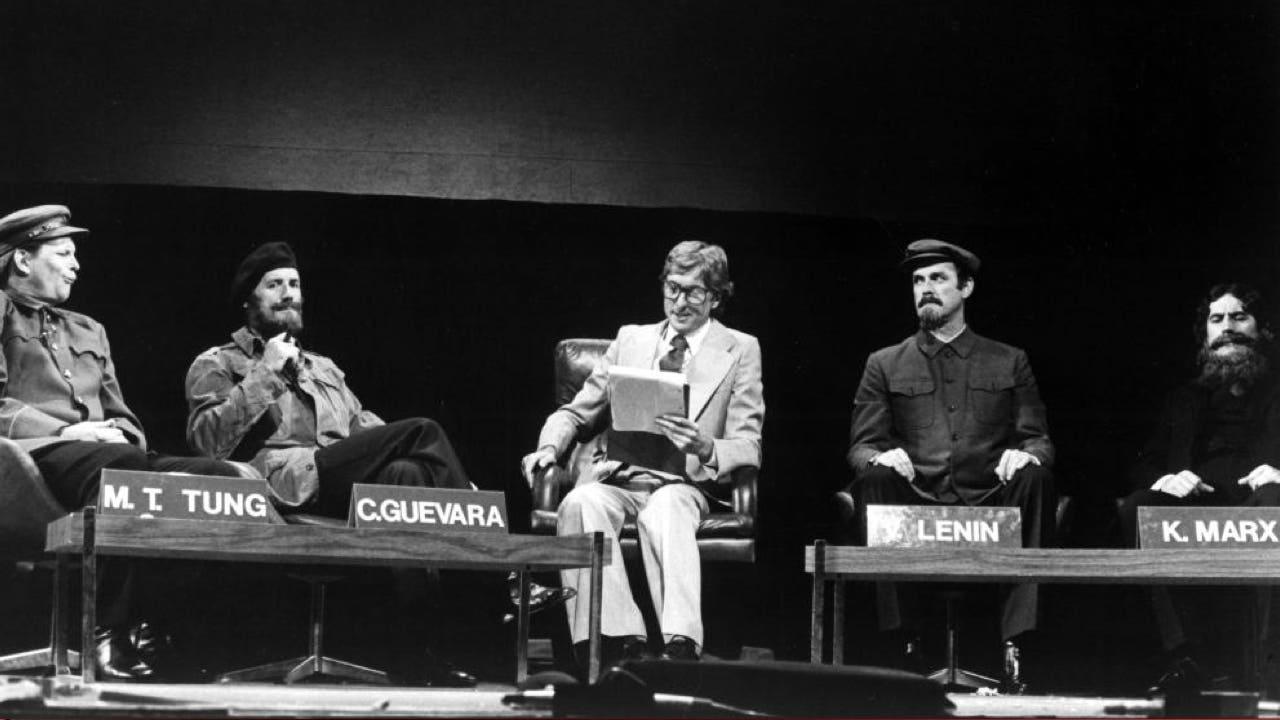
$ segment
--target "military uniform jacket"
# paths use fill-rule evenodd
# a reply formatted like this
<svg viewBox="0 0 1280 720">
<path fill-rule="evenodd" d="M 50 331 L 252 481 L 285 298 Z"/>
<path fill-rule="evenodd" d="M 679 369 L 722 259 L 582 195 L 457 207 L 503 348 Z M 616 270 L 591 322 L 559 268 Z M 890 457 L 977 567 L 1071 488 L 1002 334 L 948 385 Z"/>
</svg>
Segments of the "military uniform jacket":
<svg viewBox="0 0 1280 720">
<path fill-rule="evenodd" d="M 132 444 L 145 450 L 146 442 L 141 423 L 125 403 L 115 372 L 106 332 L 102 325 L 85 315 L 54 307 L 34 308 L 0 291 L 0 315 L 3 319 L 0 336 L 3 352 L 0 356 L 0 434 L 15 441 L 26 450 L 66 441 L 56 435 L 66 426 L 85 421 L 113 420 Z"/>
<path fill-rule="evenodd" d="M 301 506 L 315 495 L 319 481 L 314 459 L 315 450 L 342 440 L 362 430 L 385 424 L 378 416 L 363 409 L 361 403 L 347 385 L 342 371 L 327 357 L 307 351 L 300 352 L 295 374 L 288 380 L 266 366 L 262 359 L 265 341 L 244 327 L 232 334 L 232 342 L 202 352 L 189 368 L 185 385 L 189 411 L 186 439 L 193 450 L 211 458 L 247 461 L 267 479 L 277 501 L 288 506 Z"/>
<path fill-rule="evenodd" d="M 1006 449 L 1019 449 L 1030 453 L 1044 466 L 1052 465 L 1054 450 L 1048 434 L 1046 414 L 1027 356 L 1023 350 L 985 338 L 968 329 L 945 345 L 924 330 L 898 344 L 871 353 L 855 397 L 848 460 L 856 474 L 865 471 L 876 454 L 901 446 L 917 470 L 913 487 L 923 497 L 945 502 L 979 503 L 999 486 L 992 469 Z"/>
</svg>

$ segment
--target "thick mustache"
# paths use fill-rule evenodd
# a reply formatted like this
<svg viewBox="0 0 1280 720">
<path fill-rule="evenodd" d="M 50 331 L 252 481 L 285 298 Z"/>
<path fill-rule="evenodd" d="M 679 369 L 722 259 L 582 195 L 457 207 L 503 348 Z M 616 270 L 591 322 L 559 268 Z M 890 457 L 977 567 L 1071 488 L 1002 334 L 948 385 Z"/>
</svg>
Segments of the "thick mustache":
<svg viewBox="0 0 1280 720">
<path fill-rule="evenodd" d="M 942 305 L 941 301 L 937 298 L 932 296 L 924 296 L 918 303 L 918 308 L 922 308 L 927 304 L 931 304 Z"/>
<path fill-rule="evenodd" d="M 277 311 L 281 311 L 290 309 L 294 309 L 296 310 L 301 309 L 301 303 L 293 302 L 289 302 L 285 303 L 279 303 L 271 306 L 272 310 Z"/>
<path fill-rule="evenodd" d="M 1238 334 L 1228 331 L 1226 331 L 1211 343 L 1211 349 L 1215 349 L 1230 344 L 1234 344 L 1251 347 L 1257 345 L 1257 340 L 1250 336 Z"/>
</svg>

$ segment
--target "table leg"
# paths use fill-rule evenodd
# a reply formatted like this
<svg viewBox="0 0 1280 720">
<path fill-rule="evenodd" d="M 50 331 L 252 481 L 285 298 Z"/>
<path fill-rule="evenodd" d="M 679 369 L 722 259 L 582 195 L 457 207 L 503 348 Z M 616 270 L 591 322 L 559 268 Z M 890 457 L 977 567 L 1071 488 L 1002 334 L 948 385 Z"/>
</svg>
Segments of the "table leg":
<svg viewBox="0 0 1280 720">
<path fill-rule="evenodd" d="M 824 569 L 825 561 L 825 541 L 819 540 L 814 544 L 814 566 L 812 586 L 811 645 L 811 664 L 821 664 L 823 660 L 823 655 L 825 611 L 824 603 L 826 582 Z"/>
<path fill-rule="evenodd" d="M 96 646 L 95 642 L 96 610 L 97 559 L 95 551 L 95 509 L 87 506 L 83 512 L 81 618 L 81 646 L 80 659 L 82 679 L 84 683 L 93 683 L 96 678 Z"/>
<path fill-rule="evenodd" d="M 596 531 L 593 535 L 591 560 L 589 642 L 588 683 L 592 684 L 599 680 L 601 657 L 601 647 L 600 624 L 604 544 L 604 534 Z M 615 558 L 614 562 L 621 562 L 622 558 Z"/>
<path fill-rule="evenodd" d="M 67 553 L 58 553 L 55 560 L 55 566 L 53 588 L 53 606 L 51 636 L 51 647 L 55 676 L 63 676 L 70 674 L 70 666 L 68 646 L 69 641 L 68 632 L 71 621 L 69 609 L 71 558 Z"/>
<path fill-rule="evenodd" d="M 832 628 L 831 632 L 832 654 L 832 665 L 844 665 L 844 635 L 845 613 L 845 598 L 846 582 L 840 579 L 830 582 L 833 590 L 832 603 Z"/>
<path fill-rule="evenodd" d="M 521 570 L 518 574 L 520 591 L 518 611 L 517 630 L 517 657 L 516 678 L 517 686 L 525 681 L 528 675 L 529 630 L 530 618 L 529 612 L 530 594 L 530 579 L 528 570 Z"/>
</svg>

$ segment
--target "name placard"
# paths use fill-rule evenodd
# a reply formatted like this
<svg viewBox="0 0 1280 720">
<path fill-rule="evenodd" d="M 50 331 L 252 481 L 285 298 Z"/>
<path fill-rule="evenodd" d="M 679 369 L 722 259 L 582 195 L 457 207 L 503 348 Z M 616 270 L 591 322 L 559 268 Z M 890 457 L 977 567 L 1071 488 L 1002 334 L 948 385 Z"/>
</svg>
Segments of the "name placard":
<svg viewBox="0 0 1280 720">
<path fill-rule="evenodd" d="M 1224 548 L 1280 548 L 1280 507 L 1138 507 L 1139 545 L 1143 549 L 1201 547 Z"/>
<path fill-rule="evenodd" d="M 499 492 L 362 484 L 354 484 L 348 524 L 358 528 L 388 528 L 434 532 L 468 531 L 509 532 L 504 493 Z"/>
<path fill-rule="evenodd" d="M 195 520 L 210 520 L 278 524 L 283 522 L 271 503 L 266 480 L 127 470 L 103 469 L 97 506 L 100 514 L 138 517 Z"/>
<path fill-rule="evenodd" d="M 1011 547 L 1022 547 L 1020 509 L 1009 507 L 867 505 L 868 547 L 931 547 L 973 545 Z"/>
</svg>

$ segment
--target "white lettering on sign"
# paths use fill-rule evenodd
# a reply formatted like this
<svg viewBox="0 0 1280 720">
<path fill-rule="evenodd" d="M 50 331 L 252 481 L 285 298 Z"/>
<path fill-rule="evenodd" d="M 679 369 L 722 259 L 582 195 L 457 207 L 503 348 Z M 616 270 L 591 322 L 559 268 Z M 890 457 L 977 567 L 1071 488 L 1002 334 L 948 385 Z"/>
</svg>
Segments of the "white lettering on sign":
<svg viewBox="0 0 1280 720">
<path fill-rule="evenodd" d="M 1161 522 L 1162 542 L 1187 542 L 1188 538 L 1179 532 L 1178 527 L 1182 521 L 1170 521 L 1166 520 Z"/>
<path fill-rule="evenodd" d="M 187 511 L 193 514 L 200 514 L 216 516 L 253 517 L 265 517 L 267 513 L 267 500 L 262 494 L 249 494 L 186 488 L 180 491 L 187 501 Z"/>
<path fill-rule="evenodd" d="M 148 511 L 163 511 L 163 506 L 157 502 L 157 496 L 163 492 L 163 488 L 157 487 L 142 487 L 141 490 L 147 497 Z"/>
<path fill-rule="evenodd" d="M 949 542 L 984 542 L 999 543 L 999 530 L 997 521 L 957 520 L 937 520 L 929 521 L 921 519 L 917 521 L 917 531 L 919 539 Z"/>
<path fill-rule="evenodd" d="M 108 484 L 104 484 L 102 489 L 103 491 L 103 504 L 105 508 L 114 508 L 128 510 L 133 510 L 134 506 L 132 502 L 129 498 L 129 488 L 126 486 L 119 486 Z"/>
<path fill-rule="evenodd" d="M 417 524 L 463 525 L 473 527 L 506 527 L 497 506 L 489 506 L 487 515 L 484 505 L 420 500 L 416 501 L 392 498 L 384 499 L 380 503 L 373 498 L 363 497 L 356 502 L 356 514 L 362 522 L 381 522 Z"/>
<path fill-rule="evenodd" d="M 1280 542 L 1276 534 L 1277 521 L 1253 520 L 1242 520 L 1238 521 L 1228 520 L 1219 521 L 1215 520 L 1196 520 L 1195 531 L 1196 540 L 1200 542 L 1229 542 L 1274 543 Z"/>
</svg>

